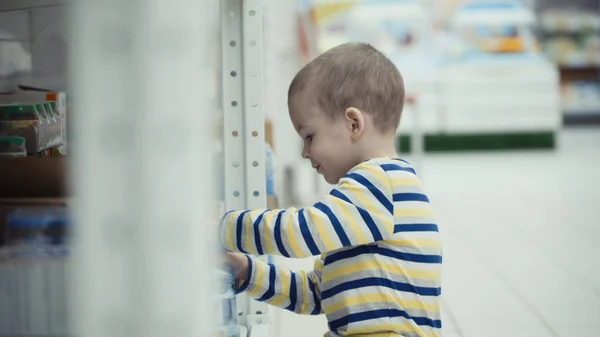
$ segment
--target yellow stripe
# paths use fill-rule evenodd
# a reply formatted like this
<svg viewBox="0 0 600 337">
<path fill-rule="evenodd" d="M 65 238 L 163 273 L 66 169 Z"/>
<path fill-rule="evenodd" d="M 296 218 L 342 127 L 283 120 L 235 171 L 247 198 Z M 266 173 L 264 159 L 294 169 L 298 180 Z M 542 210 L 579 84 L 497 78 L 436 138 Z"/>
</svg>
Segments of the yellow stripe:
<svg viewBox="0 0 600 337">
<path fill-rule="evenodd" d="M 316 259 L 314 265 L 314 269 L 319 272 L 322 272 L 324 265 L 324 259 L 325 257 L 323 253 L 320 258 Z"/>
<path fill-rule="evenodd" d="M 346 336 L 361 337 L 389 337 L 396 336 L 387 332 L 381 332 L 392 330 L 396 333 L 416 333 L 420 336 L 425 337 L 439 337 L 440 335 L 436 333 L 427 334 L 421 330 L 418 326 L 408 323 L 403 324 L 395 324 L 391 325 L 387 324 L 376 326 L 371 326 L 367 327 L 348 330 L 345 333 Z"/>
<path fill-rule="evenodd" d="M 350 208 L 354 208 L 356 207 L 338 198 L 331 197 L 331 201 L 333 205 L 337 208 L 333 215 L 337 216 L 341 213 L 343 217 L 340 221 L 341 222 L 348 225 L 357 240 L 357 244 L 364 244 L 369 242 L 364 232 L 356 219 L 358 218 L 352 215 Z"/>
<path fill-rule="evenodd" d="M 264 281 L 265 271 L 262 267 L 262 266 L 263 265 L 258 263 L 260 262 L 255 259 L 253 259 L 254 265 L 254 267 L 256 275 L 254 283 L 254 289 L 252 289 L 248 292 L 253 296 L 256 297 L 263 294 L 259 294 L 258 292 L 265 289 L 269 289 L 263 284 Z"/>
<path fill-rule="evenodd" d="M 281 296 L 280 294 L 276 294 L 274 299 L 269 303 L 274 306 L 281 307 L 290 296 L 289 291 L 290 293 L 290 282 L 291 280 L 290 275 L 291 275 L 289 271 L 283 271 L 277 270 L 277 273 L 280 274 Z"/>
<path fill-rule="evenodd" d="M 236 216 L 233 215 L 236 213 L 232 213 L 227 216 L 225 223 L 226 229 L 226 237 L 228 249 L 232 250 L 237 251 L 237 248 L 235 247 L 235 243 L 233 231 L 235 227 L 235 222 Z"/>
<path fill-rule="evenodd" d="M 394 296 L 389 296 L 383 293 L 377 293 L 375 294 L 367 294 L 344 298 L 341 300 L 330 305 L 324 306 L 324 310 L 327 314 L 331 314 L 348 307 L 377 303 L 385 303 L 394 302 L 399 304 L 404 309 L 409 309 L 426 311 L 432 313 L 440 313 L 440 307 L 439 303 L 425 303 L 415 300 L 407 300 Z"/>
<path fill-rule="evenodd" d="M 274 294 L 274 295 L 271 300 L 267 301 L 270 305 L 275 306 L 280 308 L 284 307 L 283 305 L 285 302 L 289 297 L 284 296 L 280 294 Z M 287 307 L 287 306 L 288 305 L 284 306 Z"/>
<path fill-rule="evenodd" d="M 373 183 L 373 179 L 377 181 L 379 186 L 376 185 L 378 184 L 374 184 L 377 188 L 381 187 L 387 189 L 391 187 L 389 178 L 382 169 L 378 166 L 367 164 L 365 165 L 359 166 L 359 170 L 363 170 L 368 172 L 368 174 L 360 174 L 364 177 Z M 387 194 L 385 190 L 381 191 L 384 195 Z"/>
<path fill-rule="evenodd" d="M 315 209 L 311 212 L 311 208 L 307 208 L 306 210 L 309 211 L 309 217 L 312 221 L 319 234 L 320 238 L 324 243 L 326 248 L 328 251 L 333 250 L 340 247 L 336 247 L 333 242 L 330 234 L 326 229 L 331 226 L 326 225 L 323 219 L 324 215 L 316 213 L 321 211 Z"/>
<path fill-rule="evenodd" d="M 337 278 L 354 273 L 356 273 L 367 270 L 384 270 L 387 272 L 405 276 L 412 279 L 421 279 L 434 280 L 440 278 L 441 274 L 439 270 L 425 270 L 403 269 L 400 265 L 380 262 L 371 260 L 368 261 L 358 262 L 351 265 L 343 266 L 330 271 L 326 273 L 322 276 L 322 283 L 328 282 Z"/>
<path fill-rule="evenodd" d="M 366 192 L 357 186 L 353 186 L 348 183 L 345 183 L 346 191 L 359 201 L 361 207 L 365 209 L 370 210 L 371 215 L 375 223 L 379 229 L 386 232 L 381 233 L 385 238 L 387 233 L 393 233 L 394 225 L 393 219 L 389 216 L 384 216 L 389 213 L 377 200 L 377 204 L 374 203 L 374 198 L 370 192 Z M 385 227 L 382 229 L 379 223 L 377 222 L 385 221 L 385 223 L 381 224 Z M 383 217 L 380 215 L 384 215 Z"/>
<path fill-rule="evenodd" d="M 286 235 L 288 239 L 290 247 L 285 248 L 291 248 L 294 255 L 293 257 L 299 257 L 304 256 L 300 247 L 298 243 L 298 240 L 295 234 L 294 229 L 294 217 L 297 212 L 297 209 L 293 209 L 288 212 L 288 218 L 286 224 L 287 228 L 285 230 Z M 283 221 L 283 215 L 282 217 L 282 223 Z"/>
<path fill-rule="evenodd" d="M 417 218 L 422 217 L 433 217 L 433 213 L 431 209 L 421 208 L 403 209 L 396 207 L 394 209 L 394 216 L 397 217 Z"/>
<path fill-rule="evenodd" d="M 263 252 L 266 254 L 275 254 L 276 252 L 274 246 L 274 240 L 273 235 L 274 232 L 272 227 L 266 227 L 273 223 L 273 218 L 276 213 L 272 211 L 268 211 L 264 216 L 262 220 L 263 226 L 264 232 L 263 230 L 264 235 L 262 237 L 264 240 L 265 251 Z"/>
<path fill-rule="evenodd" d="M 299 274 L 301 275 L 302 281 L 302 290 L 303 300 L 302 305 L 300 311 L 301 314 L 306 313 L 308 308 L 308 303 L 309 305 L 307 298 L 308 288 L 309 288 L 307 283 L 308 283 L 306 272 L 300 272 Z"/>
<path fill-rule="evenodd" d="M 403 239 L 401 240 L 387 240 L 382 243 L 398 246 L 402 246 L 420 248 L 441 248 L 441 240 L 437 239 Z"/>
<path fill-rule="evenodd" d="M 397 178 L 391 178 L 391 183 L 393 187 L 404 186 L 420 186 L 420 181 L 415 177 L 401 177 Z"/>
<path fill-rule="evenodd" d="M 246 241 L 245 248 L 249 253 L 254 254 L 258 254 L 254 242 L 254 230 L 253 221 L 263 212 L 260 210 L 253 210 L 248 213 L 246 219 L 245 228 L 246 226 Z"/>
</svg>

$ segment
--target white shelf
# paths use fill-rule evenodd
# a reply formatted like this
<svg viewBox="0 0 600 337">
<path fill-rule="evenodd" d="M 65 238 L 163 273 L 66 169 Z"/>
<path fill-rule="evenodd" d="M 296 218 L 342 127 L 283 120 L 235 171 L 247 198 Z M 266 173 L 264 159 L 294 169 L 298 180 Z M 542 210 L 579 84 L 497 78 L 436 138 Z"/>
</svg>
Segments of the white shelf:
<svg viewBox="0 0 600 337">
<path fill-rule="evenodd" d="M 551 59 L 557 62 L 561 67 L 566 68 L 575 68 L 596 67 L 600 66 L 600 55 L 589 56 L 582 52 L 572 52 L 567 54 L 561 55 L 549 55 Z"/>
<path fill-rule="evenodd" d="M 571 107 L 565 107 L 564 106 L 563 111 L 565 115 L 591 115 L 600 116 L 600 106 L 594 107 L 573 107 L 569 106 Z"/>
<path fill-rule="evenodd" d="M 0 12 L 7 11 L 11 11 L 29 9 L 43 7 L 61 5 L 66 4 L 69 0 L 0 0 Z"/>
</svg>

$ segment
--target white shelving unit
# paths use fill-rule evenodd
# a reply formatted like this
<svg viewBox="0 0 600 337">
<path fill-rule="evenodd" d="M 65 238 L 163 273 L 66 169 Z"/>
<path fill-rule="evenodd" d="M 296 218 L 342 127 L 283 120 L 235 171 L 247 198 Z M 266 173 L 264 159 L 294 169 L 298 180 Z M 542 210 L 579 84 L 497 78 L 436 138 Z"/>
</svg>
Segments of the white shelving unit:
<svg viewBox="0 0 600 337">
<path fill-rule="evenodd" d="M 266 178 L 265 174 L 263 78 L 262 9 L 261 0 L 221 0 L 221 11 L 222 82 L 225 172 L 225 209 L 257 209 L 266 208 Z M 266 304 L 249 299 L 246 295 L 239 295 L 237 304 L 240 317 L 239 323 L 248 327 L 250 337 L 266 337 L 271 333 L 271 317 L 269 308 Z"/>
</svg>

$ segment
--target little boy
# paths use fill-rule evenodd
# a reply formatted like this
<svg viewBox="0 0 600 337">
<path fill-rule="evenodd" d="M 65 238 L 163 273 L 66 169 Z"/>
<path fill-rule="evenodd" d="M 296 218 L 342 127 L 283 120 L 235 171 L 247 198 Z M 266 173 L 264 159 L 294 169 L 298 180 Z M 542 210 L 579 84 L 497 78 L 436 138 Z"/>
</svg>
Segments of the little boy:
<svg viewBox="0 0 600 337">
<path fill-rule="evenodd" d="M 394 64 L 376 49 L 366 44 L 345 44 L 329 50 L 308 64 L 296 76 L 289 87 L 288 102 L 291 121 L 304 143 L 302 154 L 329 183 L 338 185 L 320 202 L 308 208 L 279 210 L 247 210 L 227 213 L 221 221 L 220 230 L 221 239 L 227 250 L 246 254 L 227 254 L 235 271 L 238 291 L 244 291 L 255 299 L 302 314 L 326 314 L 330 331 L 325 336 L 437 336 L 441 335 L 440 302 L 441 242 L 431 206 L 414 171 L 408 163 L 396 157 L 394 141 L 404 102 L 404 87 L 402 78 Z M 313 272 L 291 271 L 264 263 L 254 256 L 272 254 L 295 258 L 318 256 Z"/>
</svg>

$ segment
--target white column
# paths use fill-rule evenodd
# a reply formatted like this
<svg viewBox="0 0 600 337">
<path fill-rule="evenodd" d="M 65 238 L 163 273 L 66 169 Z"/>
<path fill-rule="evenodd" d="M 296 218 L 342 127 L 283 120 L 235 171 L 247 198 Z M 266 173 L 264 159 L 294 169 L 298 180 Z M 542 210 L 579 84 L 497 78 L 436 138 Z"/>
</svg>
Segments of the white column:
<svg viewBox="0 0 600 337">
<path fill-rule="evenodd" d="M 217 238 L 211 206 L 210 147 L 208 130 L 214 120 L 210 113 L 218 113 L 214 74 L 219 68 L 219 31 L 217 2 L 191 0 L 167 1 L 77 0 L 71 6 L 72 51 L 71 56 L 71 114 L 73 123 L 71 185 L 75 195 L 76 238 L 74 251 L 72 327 L 74 336 L 145 336 L 210 336 L 215 313 L 211 297 L 211 267 Z"/>
</svg>

